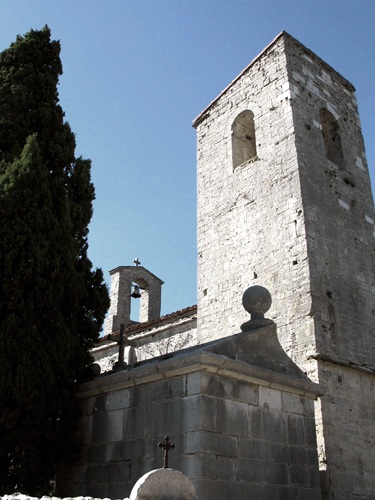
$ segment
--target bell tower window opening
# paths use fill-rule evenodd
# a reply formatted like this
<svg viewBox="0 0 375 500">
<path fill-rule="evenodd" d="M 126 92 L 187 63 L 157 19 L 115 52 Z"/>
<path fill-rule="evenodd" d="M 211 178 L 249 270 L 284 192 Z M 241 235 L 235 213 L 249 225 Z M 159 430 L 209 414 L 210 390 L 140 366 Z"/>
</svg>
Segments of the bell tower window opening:
<svg viewBox="0 0 375 500">
<path fill-rule="evenodd" d="M 322 133 L 324 141 L 325 149 L 327 159 L 334 163 L 339 167 L 344 168 L 344 158 L 342 146 L 339 126 L 337 121 L 333 115 L 327 109 L 323 108 L 320 111 L 320 120 L 322 129 Z"/>
<path fill-rule="evenodd" d="M 256 157 L 256 144 L 255 135 L 254 116 L 253 112 L 249 110 L 245 110 L 236 117 L 232 125 L 232 155 L 233 169 L 250 160 Z"/>
</svg>

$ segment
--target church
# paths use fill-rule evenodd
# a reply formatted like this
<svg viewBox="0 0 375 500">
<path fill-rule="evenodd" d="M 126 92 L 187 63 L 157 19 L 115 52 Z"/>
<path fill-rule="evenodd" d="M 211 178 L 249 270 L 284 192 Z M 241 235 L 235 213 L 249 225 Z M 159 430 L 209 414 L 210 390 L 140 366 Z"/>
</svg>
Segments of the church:
<svg viewBox="0 0 375 500">
<path fill-rule="evenodd" d="M 76 393 L 83 413 L 80 424 L 81 454 L 77 462 L 62 469 L 58 482 L 65 495 L 126 498 L 136 481 L 147 472 L 162 466 L 162 456 L 158 444 L 167 434 L 176 447 L 170 454 L 170 467 L 182 471 L 192 482 L 200 500 L 297 499 L 375 499 L 375 343 L 374 206 L 354 86 L 288 33 L 282 31 L 193 121 L 197 134 L 198 304 L 160 318 L 163 281 L 137 261 L 111 270 L 111 304 L 103 338 L 92 352 L 96 362 L 96 377 L 80 385 Z M 131 309 L 136 299 L 140 301 L 139 321 L 131 320 Z"/>
</svg>

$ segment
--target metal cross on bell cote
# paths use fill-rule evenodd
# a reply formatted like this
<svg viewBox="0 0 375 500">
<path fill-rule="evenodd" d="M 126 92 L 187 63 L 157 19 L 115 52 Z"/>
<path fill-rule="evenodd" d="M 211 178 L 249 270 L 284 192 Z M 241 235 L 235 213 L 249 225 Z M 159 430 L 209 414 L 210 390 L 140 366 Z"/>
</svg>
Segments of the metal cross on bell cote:
<svg viewBox="0 0 375 500">
<path fill-rule="evenodd" d="M 157 445 L 164 450 L 164 468 L 168 468 L 168 461 L 169 455 L 168 457 L 169 451 L 170 451 L 175 448 L 175 444 L 171 443 L 168 436 L 165 436 L 164 440 Z"/>
<path fill-rule="evenodd" d="M 133 290 L 131 294 L 131 297 L 134 298 L 140 298 L 141 296 L 140 288 L 138 284 L 134 284 L 133 286 Z M 133 261 L 135 265 L 135 267 L 139 267 L 141 264 L 141 263 L 138 258 L 135 258 Z"/>
</svg>

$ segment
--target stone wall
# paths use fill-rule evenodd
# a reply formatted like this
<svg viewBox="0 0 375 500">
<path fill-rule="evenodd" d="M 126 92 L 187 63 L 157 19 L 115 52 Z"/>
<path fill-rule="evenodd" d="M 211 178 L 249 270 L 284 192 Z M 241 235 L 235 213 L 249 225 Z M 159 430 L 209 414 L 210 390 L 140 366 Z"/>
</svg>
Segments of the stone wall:
<svg viewBox="0 0 375 500">
<path fill-rule="evenodd" d="M 319 364 L 319 379 L 322 386 L 330 388 L 329 395 L 321 400 L 321 411 L 316 414 L 321 415 L 324 423 L 324 440 L 319 438 L 319 442 L 324 448 L 321 461 L 322 477 L 322 486 L 323 498 L 331 498 L 330 492 L 334 491 L 337 499 L 361 499 L 375 500 L 374 480 L 375 476 L 375 457 L 374 453 L 375 435 L 374 423 L 375 407 L 375 400 L 374 395 L 375 387 L 373 374 L 322 360 Z"/>
<path fill-rule="evenodd" d="M 205 341 L 235 332 L 242 316 L 241 293 L 251 284 L 262 284 L 270 290 L 273 300 L 270 317 L 278 322 L 280 338 L 289 337 L 293 328 L 294 348 L 293 357 L 296 353 L 315 353 L 313 321 L 308 315 L 311 309 L 310 274 L 307 259 L 307 246 L 304 226 L 292 107 L 288 91 L 289 78 L 283 37 L 281 37 L 245 70 L 201 116 L 197 122 L 198 190 L 198 330 L 201 340 Z M 254 115 L 257 156 L 236 168 L 232 166 L 232 123 L 243 110 L 251 110 Z M 284 347 L 289 348 L 290 340 Z"/>
<path fill-rule="evenodd" d="M 257 332 L 239 334 L 222 340 L 142 363 L 134 368 L 99 377 L 80 386 L 78 395 L 82 407 L 81 433 L 82 451 L 79 461 L 73 466 L 66 466 L 59 472 L 58 485 L 64 494 L 73 496 L 79 494 L 116 498 L 128 496 L 136 480 L 147 472 L 162 466 L 163 454 L 158 445 L 167 434 L 175 445 L 169 459 L 170 467 L 181 471 L 191 479 L 200 500 L 226 500 L 232 497 L 238 500 L 278 497 L 320 499 L 320 490 L 314 416 L 314 400 L 320 391 L 289 359 L 278 344 L 275 326 L 269 323 Z"/>
<path fill-rule="evenodd" d="M 357 495 L 374 499 L 375 481 L 375 451 L 371 443 L 375 443 L 375 430 L 372 416 L 375 410 L 375 383 L 374 300 L 375 280 L 373 252 L 374 230 L 374 207 L 356 98 L 353 86 L 315 56 L 306 52 L 299 56 L 300 46 L 295 40 L 287 38 L 289 76 L 291 84 L 296 139 L 311 285 L 311 315 L 314 319 L 314 333 L 316 340 L 316 369 L 310 372 L 311 377 L 327 387 L 327 395 L 322 401 L 318 418 L 322 420 L 323 433 L 319 430 L 319 441 L 321 448 L 322 488 L 327 497 L 345 498 Z M 336 120 L 337 132 L 336 141 L 341 140 L 342 158 L 333 162 L 327 158 L 319 113 L 322 108 L 327 109 Z M 298 361 L 301 365 L 304 361 L 299 355 Z"/>
<path fill-rule="evenodd" d="M 194 306 L 162 318 L 158 321 L 136 325 L 125 331 L 134 348 L 125 347 L 125 361 L 129 364 L 142 361 L 159 356 L 168 354 L 197 344 L 197 320 L 196 307 Z M 119 347 L 117 343 L 103 338 L 98 346 L 93 349 L 92 353 L 94 360 L 101 368 L 101 373 L 111 371 L 118 360 Z"/>
<path fill-rule="evenodd" d="M 239 298 L 242 290 L 250 283 L 262 283 L 271 290 L 273 301 L 270 317 L 277 319 L 280 337 L 287 352 L 300 363 L 318 352 L 337 360 L 374 368 L 375 343 L 373 339 L 375 274 L 372 253 L 375 216 L 370 183 L 354 90 L 350 83 L 289 35 L 283 34 L 232 83 L 196 121 L 198 157 L 198 328 L 201 341 L 217 338 L 235 330 L 242 313 Z M 253 110 L 257 150 L 257 156 L 234 169 L 232 162 L 232 125 L 238 115 L 246 109 Z M 339 167 L 326 157 L 320 114 L 322 106 L 330 111 L 338 124 L 345 163 Z"/>
<path fill-rule="evenodd" d="M 316 340 L 316 351 L 336 361 L 375 368 L 375 344 L 373 336 L 375 325 L 374 312 L 375 270 L 373 252 L 375 215 L 368 169 L 355 92 L 353 86 L 312 53 L 301 52 L 301 45 L 289 36 L 286 40 L 286 51 L 288 55 L 288 69 L 300 182 L 303 205 L 301 207 L 307 245 L 307 260 L 310 270 L 311 304 L 310 316 L 314 318 L 314 333 Z M 320 113 L 322 109 L 327 110 L 335 121 L 332 125 L 337 129 L 332 132 L 336 143 L 340 143 L 342 158 L 333 162 L 327 157 Z"/>
<path fill-rule="evenodd" d="M 203 341 L 224 336 L 238 324 L 241 313 L 239 296 L 245 284 L 263 284 L 270 289 L 274 300 L 269 316 L 277 320 L 279 337 L 284 349 L 312 379 L 325 385 L 328 393 L 317 408 L 318 434 L 322 476 L 328 498 L 372 498 L 369 492 L 375 491 L 375 430 L 372 417 L 375 397 L 375 311 L 374 209 L 354 87 L 326 63 L 286 33 L 282 33 L 196 119 L 198 159 L 198 336 Z M 240 165 L 233 164 L 232 127 L 237 117 L 247 109 L 253 113 L 257 154 Z M 340 452 L 342 441 L 347 442 L 347 450 Z M 360 416 L 353 408 L 366 408 Z M 364 467 L 355 464 L 362 464 L 365 456 L 369 457 Z M 329 134 L 333 140 L 326 146 Z M 327 129 L 327 116 L 332 118 Z M 347 380 L 344 386 L 338 378 Z"/>
</svg>

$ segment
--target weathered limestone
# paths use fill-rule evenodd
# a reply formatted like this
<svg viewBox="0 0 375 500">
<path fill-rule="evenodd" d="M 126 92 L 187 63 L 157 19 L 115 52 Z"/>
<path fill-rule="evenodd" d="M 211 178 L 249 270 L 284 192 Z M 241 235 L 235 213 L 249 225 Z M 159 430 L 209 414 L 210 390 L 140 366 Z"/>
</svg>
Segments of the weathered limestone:
<svg viewBox="0 0 375 500">
<path fill-rule="evenodd" d="M 130 496 L 130 500 L 198 500 L 194 487 L 187 476 L 178 471 L 168 468 L 154 470 L 147 473 L 138 480 L 133 489 Z"/>
<path fill-rule="evenodd" d="M 198 158 L 198 335 L 202 343 L 235 332 L 241 316 L 239 295 L 249 283 L 266 285 L 272 293 L 273 303 L 269 316 L 278 322 L 280 341 L 288 353 L 311 378 L 327 387 L 327 394 L 317 411 L 319 445 L 324 491 L 328 498 L 371 498 L 375 489 L 375 429 L 372 416 L 375 412 L 375 331 L 374 208 L 354 88 L 351 84 L 318 57 L 286 33 L 281 33 L 196 119 Z M 237 119 L 246 111 L 252 111 L 247 116 L 247 131 L 237 129 Z M 242 154 L 246 159 L 241 165 L 237 162 Z"/>
<path fill-rule="evenodd" d="M 192 478 L 201 499 L 222 498 L 318 498 L 313 421 L 313 399 L 320 391 L 306 387 L 306 374 L 325 388 L 325 395 L 315 404 L 323 499 L 348 499 L 375 500 L 375 341 L 374 209 L 354 89 L 352 85 L 322 60 L 286 33 L 281 34 L 195 119 L 198 147 L 198 328 L 193 317 L 151 324 L 158 314 L 141 315 L 146 322 L 130 335 L 137 343 L 137 366 L 132 370 L 103 377 L 81 387 L 80 392 L 84 412 L 82 438 L 85 445 L 73 491 L 121 497 L 141 474 L 161 465 L 155 442 L 167 432 L 180 447 L 173 464 Z M 143 287 L 147 280 L 138 266 L 118 268 L 112 272 L 111 310 L 105 333 L 119 329 L 121 322 L 130 325 L 130 289 L 132 281 Z M 243 333 L 234 336 L 243 318 L 240 295 L 249 283 L 266 285 L 272 293 L 270 317 L 278 323 L 279 346 L 273 322 L 262 317 L 269 298 L 263 291 L 254 310 L 253 288 L 242 301 L 252 318 L 241 326 Z M 113 345 L 100 346 L 94 355 L 99 359 Z M 200 344 L 177 355 L 173 351 Z M 297 364 L 290 363 L 283 348 Z M 157 291 L 155 304 L 161 304 Z M 152 356 L 165 354 L 156 361 Z"/>
<path fill-rule="evenodd" d="M 110 306 L 109 315 L 106 321 L 105 328 L 105 335 L 109 335 L 114 331 L 119 330 L 121 324 L 128 326 L 134 322 L 131 319 L 131 303 L 132 283 L 136 284 L 141 289 L 141 298 L 139 321 L 144 322 L 152 320 L 160 317 L 161 299 L 161 287 L 164 282 L 145 268 L 139 265 L 133 266 L 121 266 L 110 271 L 111 278 L 110 299 Z"/>
<path fill-rule="evenodd" d="M 288 498 L 321 499 L 320 491 L 314 415 L 314 399 L 322 393 L 322 388 L 311 382 L 284 352 L 278 341 L 275 323 L 262 317 L 263 325 L 258 324 L 259 319 L 253 319 L 242 333 L 142 363 L 131 369 L 99 377 L 80 386 L 77 396 L 81 401 L 82 414 L 81 429 L 82 452 L 79 462 L 73 466 L 66 466 L 59 476 L 59 487 L 68 495 L 82 494 L 114 498 L 122 498 L 128 495 L 139 477 L 162 464 L 162 454 L 158 444 L 167 434 L 176 446 L 169 458 L 170 466 L 181 471 L 191 479 L 200 500 L 226 499 L 247 500 L 251 498 Z M 266 310 L 255 306 L 256 300 L 250 304 L 245 301 L 249 311 L 257 317 Z"/>
</svg>

